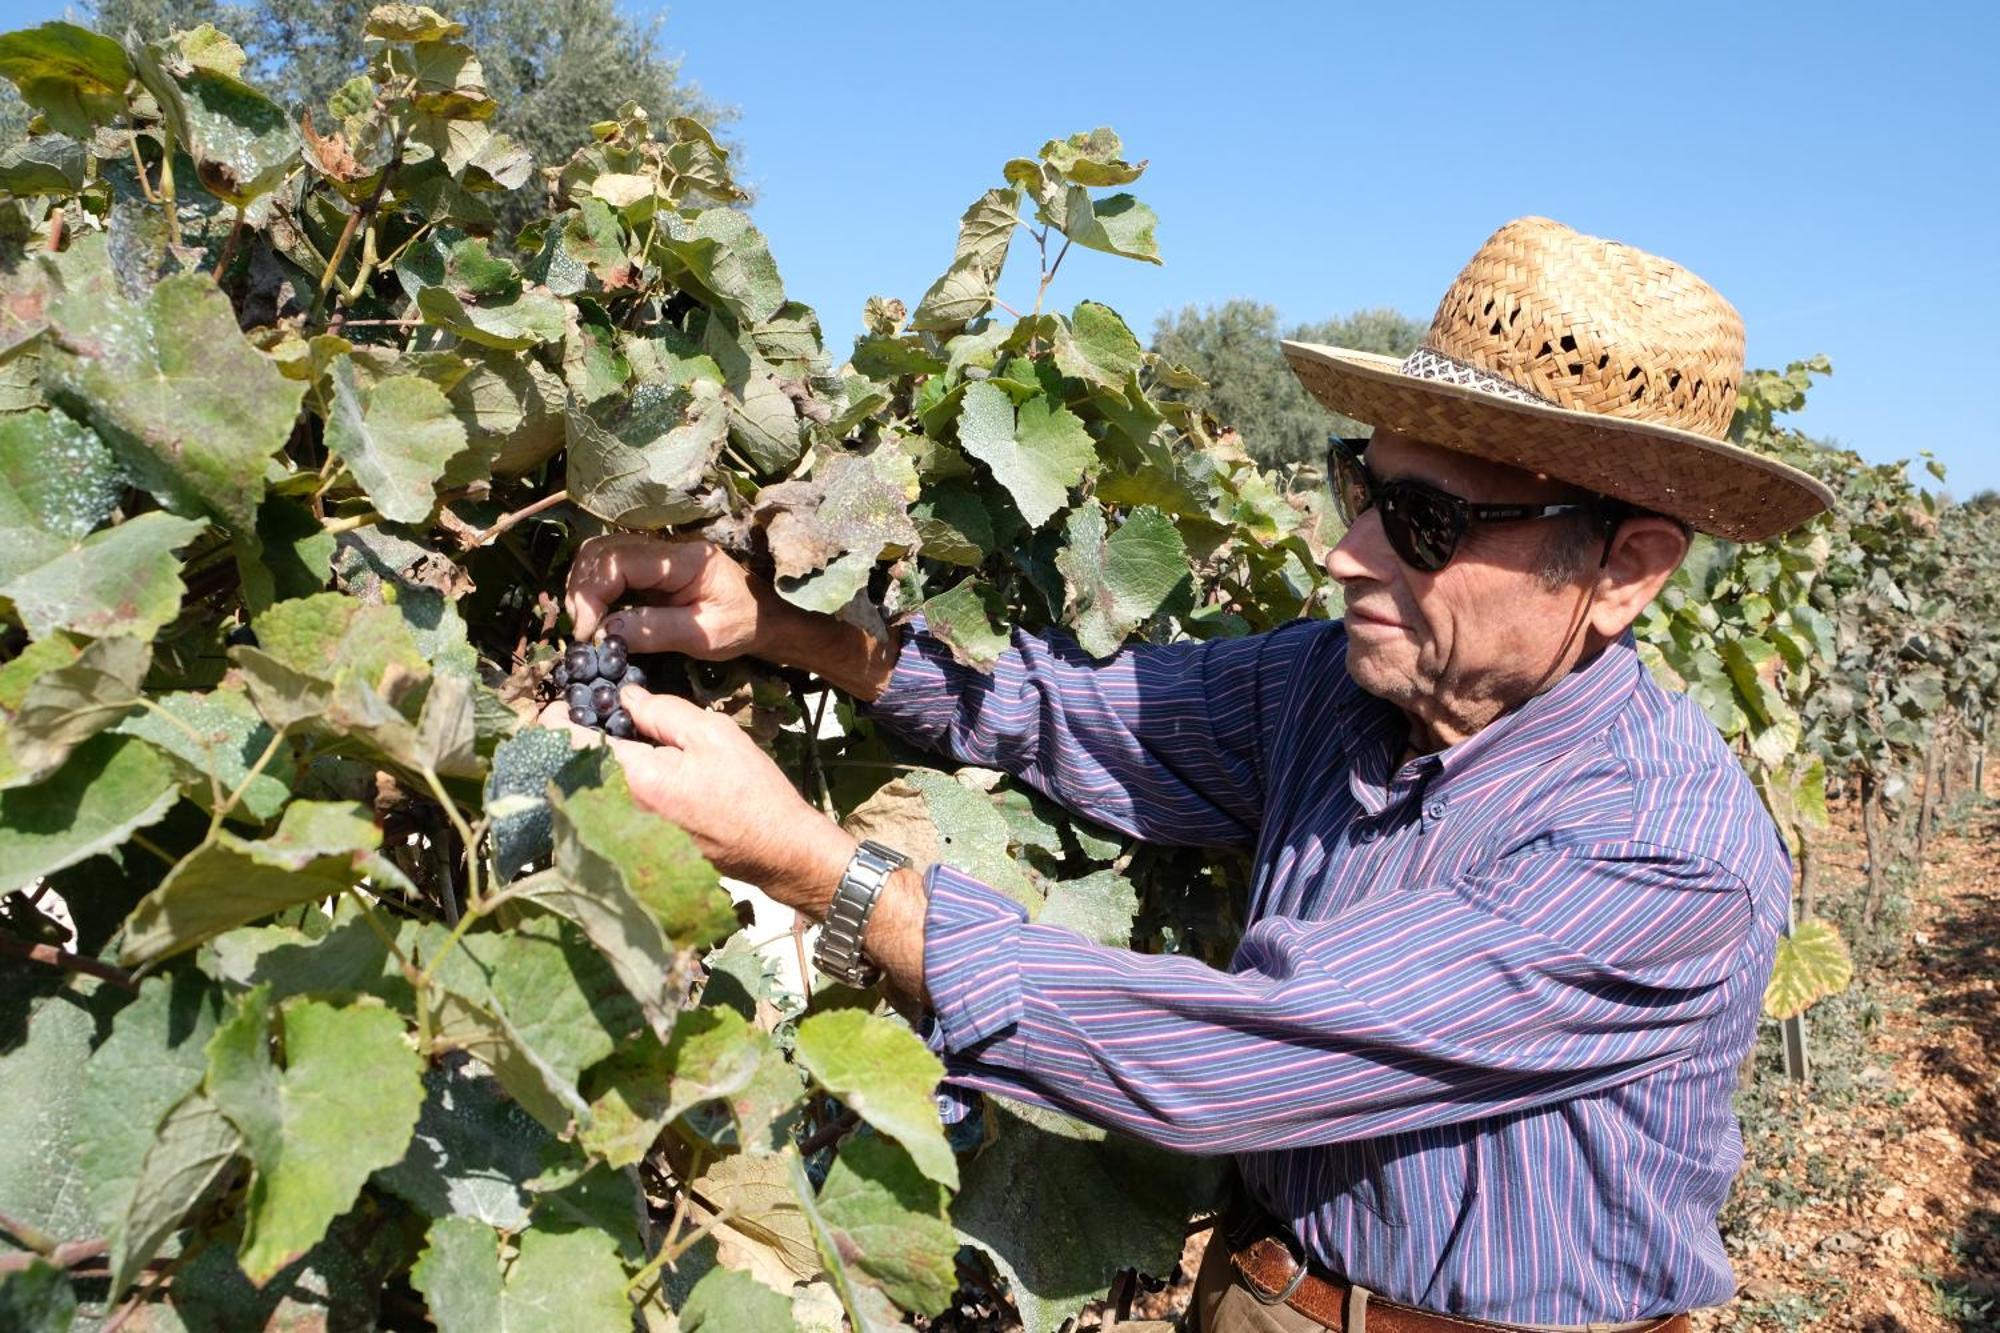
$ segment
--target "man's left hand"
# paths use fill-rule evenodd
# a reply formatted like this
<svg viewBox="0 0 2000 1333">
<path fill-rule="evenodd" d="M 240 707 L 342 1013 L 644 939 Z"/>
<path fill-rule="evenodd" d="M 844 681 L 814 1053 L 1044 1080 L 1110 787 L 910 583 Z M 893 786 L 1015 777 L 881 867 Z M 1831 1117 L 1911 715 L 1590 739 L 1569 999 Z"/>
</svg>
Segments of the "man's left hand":
<svg viewBox="0 0 2000 1333">
<path fill-rule="evenodd" d="M 754 884 L 784 905 L 821 916 L 858 843 L 803 799 L 775 763 L 732 720 L 678 697 L 626 686 L 619 697 L 644 741 L 612 738 L 569 724 L 563 702 L 550 703 L 539 718 L 544 726 L 567 728 L 586 743 L 609 743 L 624 770 L 635 802 L 683 828 L 718 872 Z"/>
</svg>

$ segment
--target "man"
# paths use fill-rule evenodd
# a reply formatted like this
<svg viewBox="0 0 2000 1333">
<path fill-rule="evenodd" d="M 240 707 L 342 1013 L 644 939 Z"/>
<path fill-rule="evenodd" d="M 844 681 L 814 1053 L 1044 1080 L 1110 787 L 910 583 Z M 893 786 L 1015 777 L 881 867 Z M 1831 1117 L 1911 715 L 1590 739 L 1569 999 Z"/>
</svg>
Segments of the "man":
<svg viewBox="0 0 2000 1333">
<path fill-rule="evenodd" d="M 638 799 L 689 829 L 720 868 L 834 924 L 904 993 L 920 998 L 954 1084 L 1040 1102 L 1175 1149 L 1233 1154 L 1243 1196 L 1210 1246 L 1194 1301 L 1205 1329 L 1683 1328 L 1682 1312 L 1732 1294 L 1715 1218 L 1742 1155 L 1730 1098 L 1787 909 L 1791 870 L 1778 835 L 1732 755 L 1696 706 L 1650 681 L 1627 630 L 1684 557 L 1691 529 L 1755 540 L 1807 519 L 1831 499 L 1811 478 L 1723 443 L 1741 371 L 1741 322 L 1713 289 L 1672 263 L 1535 218 L 1496 232 L 1445 296 L 1423 349 L 1404 360 L 1287 343 L 1291 364 L 1323 403 L 1376 427 L 1364 453 L 1343 443 L 1329 460 L 1349 529 L 1326 563 L 1347 594 L 1342 622 L 1299 621 L 1250 639 L 1133 648 L 1097 663 L 1062 636 L 1019 633 L 989 678 L 962 667 L 916 626 L 892 646 L 791 607 L 713 548 L 616 535 L 590 544 L 577 560 L 568 597 L 577 635 L 613 628 L 638 649 L 763 658 L 815 670 L 904 736 L 1012 773 L 1095 819 L 1156 842 L 1255 847 L 1250 923 L 1230 971 L 1099 947 L 1063 929 L 1026 924 L 1016 904 L 951 867 L 887 869 L 806 804 L 733 724 L 678 700 L 635 693 L 628 706 L 652 746 L 618 743 Z"/>
</svg>

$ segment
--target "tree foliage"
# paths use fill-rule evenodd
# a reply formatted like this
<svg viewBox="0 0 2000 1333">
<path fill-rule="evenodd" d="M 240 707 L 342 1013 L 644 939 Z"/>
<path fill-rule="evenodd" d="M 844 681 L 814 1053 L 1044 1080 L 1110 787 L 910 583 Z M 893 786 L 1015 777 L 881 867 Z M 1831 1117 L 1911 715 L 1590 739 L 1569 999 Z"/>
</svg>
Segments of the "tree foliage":
<svg viewBox="0 0 2000 1333">
<path fill-rule="evenodd" d="M 1278 348 L 1280 337 L 1399 356 L 1406 355 L 1420 343 L 1426 326 L 1387 308 L 1358 311 L 1345 317 L 1299 325 L 1280 335 L 1275 307 L 1240 298 L 1207 308 L 1187 307 L 1176 315 L 1162 316 L 1154 328 L 1153 350 L 1168 360 L 1185 366 L 1206 382 L 1203 388 L 1176 391 L 1176 395 L 1238 431 L 1248 452 L 1261 466 L 1274 467 L 1287 463 L 1322 463 L 1328 434 L 1365 434 L 1365 427 L 1320 407 L 1291 371 Z"/>
</svg>

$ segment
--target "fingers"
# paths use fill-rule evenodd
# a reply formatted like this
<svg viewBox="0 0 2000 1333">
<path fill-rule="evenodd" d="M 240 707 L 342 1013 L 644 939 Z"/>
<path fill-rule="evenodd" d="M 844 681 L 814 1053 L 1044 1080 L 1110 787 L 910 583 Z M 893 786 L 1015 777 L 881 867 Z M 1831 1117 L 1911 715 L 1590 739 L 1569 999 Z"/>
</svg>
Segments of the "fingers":
<svg viewBox="0 0 2000 1333">
<path fill-rule="evenodd" d="M 586 541 L 573 562 L 565 595 L 565 609 L 569 612 L 577 639 L 586 640 L 593 636 L 608 608 L 629 591 L 650 591 L 672 598 L 695 581 L 714 550 L 707 542 L 671 542 L 641 534 L 611 534 Z"/>
<path fill-rule="evenodd" d="M 684 749 L 714 724 L 716 715 L 688 700 L 670 694 L 655 694 L 638 687 L 627 687 L 620 691 L 620 702 L 633 719 L 637 731 L 652 742 Z"/>
<path fill-rule="evenodd" d="M 707 647 L 706 635 L 699 625 L 695 609 L 687 606 L 638 606 L 622 608 L 603 619 L 604 631 L 622 636 L 631 651 L 641 653 L 680 652 L 702 657 Z M 587 636 L 579 619 L 577 633 L 579 640 Z"/>
<path fill-rule="evenodd" d="M 582 748 L 603 743 L 607 738 L 596 730 L 577 726 L 568 719 L 568 704 L 558 700 L 546 705 L 538 716 L 537 721 L 540 726 L 551 729 L 568 731 L 572 748 Z"/>
</svg>

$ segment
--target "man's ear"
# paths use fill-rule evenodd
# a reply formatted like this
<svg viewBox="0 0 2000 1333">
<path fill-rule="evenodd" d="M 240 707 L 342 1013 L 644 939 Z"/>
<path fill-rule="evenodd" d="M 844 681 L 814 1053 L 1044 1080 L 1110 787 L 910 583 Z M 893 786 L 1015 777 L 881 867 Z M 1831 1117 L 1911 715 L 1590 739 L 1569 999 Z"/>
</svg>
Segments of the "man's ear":
<svg viewBox="0 0 2000 1333">
<path fill-rule="evenodd" d="M 1608 640 L 1624 632 L 1656 597 L 1683 560 L 1690 546 L 1689 534 L 1674 520 L 1649 515 L 1624 518 L 1612 537 L 1608 558 L 1597 572 L 1598 588 L 1590 613 L 1591 629 Z"/>
</svg>

